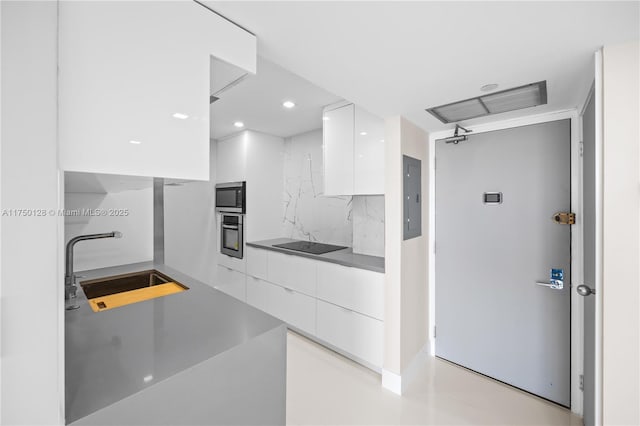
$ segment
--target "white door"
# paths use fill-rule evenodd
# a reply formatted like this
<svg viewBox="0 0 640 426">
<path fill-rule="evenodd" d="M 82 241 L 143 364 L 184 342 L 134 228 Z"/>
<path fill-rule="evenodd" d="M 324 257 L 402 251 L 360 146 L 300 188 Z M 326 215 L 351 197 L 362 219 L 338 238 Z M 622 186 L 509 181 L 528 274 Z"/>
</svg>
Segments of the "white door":
<svg viewBox="0 0 640 426">
<path fill-rule="evenodd" d="M 565 406 L 570 406 L 570 248 L 571 226 L 555 223 L 552 217 L 559 212 L 570 212 L 570 120 L 564 120 L 472 135 L 465 141 L 457 144 L 436 141 L 436 355 L 442 358 Z M 563 281 L 563 288 L 551 287 L 551 278 Z"/>
</svg>

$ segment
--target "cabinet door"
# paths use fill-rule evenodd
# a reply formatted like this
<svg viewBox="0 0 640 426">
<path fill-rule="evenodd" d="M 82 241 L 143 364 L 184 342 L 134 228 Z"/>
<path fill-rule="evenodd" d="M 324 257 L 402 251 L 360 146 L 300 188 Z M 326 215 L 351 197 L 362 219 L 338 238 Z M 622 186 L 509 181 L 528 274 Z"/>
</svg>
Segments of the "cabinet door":
<svg viewBox="0 0 640 426">
<path fill-rule="evenodd" d="M 214 288 L 246 303 L 246 289 L 245 274 L 234 270 L 224 266 L 218 265 L 217 270 L 217 279 Z"/>
<path fill-rule="evenodd" d="M 323 119 L 324 195 L 353 195 L 354 171 L 354 119 L 355 107 L 353 103 L 339 108 L 323 112 Z"/>
<path fill-rule="evenodd" d="M 316 334 L 316 299 L 290 289 L 274 285 L 269 286 L 269 313 L 295 327 L 312 335 Z"/>
<path fill-rule="evenodd" d="M 217 255 L 217 262 L 218 264 L 242 273 L 245 273 L 246 262 L 246 258 L 241 259 L 218 252 Z"/>
<path fill-rule="evenodd" d="M 298 256 L 269 251 L 268 254 L 268 280 L 275 284 L 292 289 L 310 296 L 315 297 L 316 293 L 317 267 L 318 261 L 316 261 Z"/>
<path fill-rule="evenodd" d="M 267 251 L 262 249 L 246 246 L 245 247 L 246 271 L 247 275 L 266 280 L 268 279 L 267 272 L 267 262 L 268 260 Z"/>
<path fill-rule="evenodd" d="M 358 195 L 375 194 L 384 194 L 384 155 L 385 150 L 384 133 L 384 120 L 370 113 L 359 107 L 356 107 L 355 114 L 354 171 L 354 186 L 353 193 Z"/>
<path fill-rule="evenodd" d="M 318 268 L 318 285 L 317 294 L 318 298 L 363 314 L 382 320 L 384 319 L 384 274 L 371 271 L 328 263 L 319 263 Z"/>
<path fill-rule="evenodd" d="M 247 153 L 245 140 L 247 132 L 243 132 L 237 135 L 217 142 L 216 165 L 216 182 L 221 183 L 230 182 L 245 181 L 247 176 L 246 173 L 246 159 Z"/>
<path fill-rule="evenodd" d="M 317 337 L 353 355 L 377 367 L 382 367 L 384 329 L 383 322 L 338 306 L 318 300 L 317 305 Z"/>
<path fill-rule="evenodd" d="M 273 285 L 252 276 L 246 276 L 246 301 L 248 304 L 268 313 L 270 312 L 269 305 L 269 288 Z"/>
<path fill-rule="evenodd" d="M 80 2 L 60 2 L 59 17 L 59 83 L 60 163 L 63 170 L 205 180 L 209 179 L 209 108 L 210 54 L 255 72 L 255 37 L 241 30 L 196 2 Z"/>
</svg>

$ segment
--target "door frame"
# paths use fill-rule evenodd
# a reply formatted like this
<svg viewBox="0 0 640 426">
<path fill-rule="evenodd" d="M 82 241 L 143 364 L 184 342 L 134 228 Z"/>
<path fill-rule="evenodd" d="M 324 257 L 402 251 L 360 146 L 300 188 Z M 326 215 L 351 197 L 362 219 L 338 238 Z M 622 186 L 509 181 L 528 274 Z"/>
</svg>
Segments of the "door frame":
<svg viewBox="0 0 640 426">
<path fill-rule="evenodd" d="M 583 313 L 583 299 L 572 289 L 583 282 L 583 252 L 582 199 L 582 172 L 580 115 L 576 108 L 557 111 L 469 126 L 464 126 L 476 134 L 561 120 L 570 118 L 571 140 L 571 202 L 572 210 L 576 215 L 576 223 L 571 232 L 571 304 L 571 372 L 570 376 L 571 404 L 571 411 L 582 416 L 582 392 L 580 388 L 580 376 L 583 371 L 583 338 L 584 334 Z M 435 144 L 436 140 L 451 136 L 451 130 L 429 133 L 428 146 L 428 186 L 429 208 L 428 234 L 428 293 L 429 309 L 428 322 L 430 355 L 435 358 L 435 312 L 436 308 L 435 291 L 435 199 Z"/>
</svg>

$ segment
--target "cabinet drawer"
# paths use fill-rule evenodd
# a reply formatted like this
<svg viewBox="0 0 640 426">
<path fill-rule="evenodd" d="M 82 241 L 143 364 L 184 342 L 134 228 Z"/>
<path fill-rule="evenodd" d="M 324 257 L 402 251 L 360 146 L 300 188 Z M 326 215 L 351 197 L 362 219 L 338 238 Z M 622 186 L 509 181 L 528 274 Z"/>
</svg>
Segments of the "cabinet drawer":
<svg viewBox="0 0 640 426">
<path fill-rule="evenodd" d="M 267 312 L 291 325 L 311 334 L 315 334 L 316 330 L 316 299 L 290 289 L 267 283 L 269 293 L 268 308 Z"/>
<path fill-rule="evenodd" d="M 234 270 L 224 266 L 218 265 L 217 268 L 216 281 L 214 288 L 223 292 L 244 302 L 246 301 L 246 289 L 245 274 Z"/>
<path fill-rule="evenodd" d="M 377 367 L 382 367 L 384 329 L 383 322 L 337 306 L 318 300 L 317 305 L 317 337 Z"/>
<path fill-rule="evenodd" d="M 245 247 L 246 269 L 246 273 L 251 276 L 265 280 L 269 279 L 268 278 L 267 273 L 267 252 L 266 250 L 250 247 Z"/>
<path fill-rule="evenodd" d="M 245 273 L 246 269 L 246 262 L 245 258 L 241 259 L 223 254 L 219 252 L 217 254 L 217 262 L 218 264 L 242 273 Z"/>
<path fill-rule="evenodd" d="M 318 298 L 363 314 L 382 320 L 384 319 L 384 274 L 366 270 L 338 265 L 324 262 L 318 264 L 318 279 L 317 294 Z"/>
<path fill-rule="evenodd" d="M 270 251 L 268 251 L 268 262 L 267 269 L 268 281 L 314 297 L 316 296 L 317 261 L 312 260 L 297 256 Z"/>
<path fill-rule="evenodd" d="M 269 312 L 269 287 L 273 285 L 252 276 L 246 276 L 246 302 L 252 306 L 265 312 Z"/>
</svg>

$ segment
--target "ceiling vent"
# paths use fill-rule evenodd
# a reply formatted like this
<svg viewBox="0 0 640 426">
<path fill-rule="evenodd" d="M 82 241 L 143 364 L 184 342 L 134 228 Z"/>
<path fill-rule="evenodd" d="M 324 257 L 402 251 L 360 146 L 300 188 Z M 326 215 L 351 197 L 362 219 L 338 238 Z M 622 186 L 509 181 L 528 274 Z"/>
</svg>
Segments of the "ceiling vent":
<svg viewBox="0 0 640 426">
<path fill-rule="evenodd" d="M 469 99 L 427 109 L 425 110 L 430 113 L 444 123 L 453 123 L 474 118 L 507 112 L 540 105 L 547 104 L 547 98 L 546 81 L 539 82 L 530 84 Z"/>
</svg>

